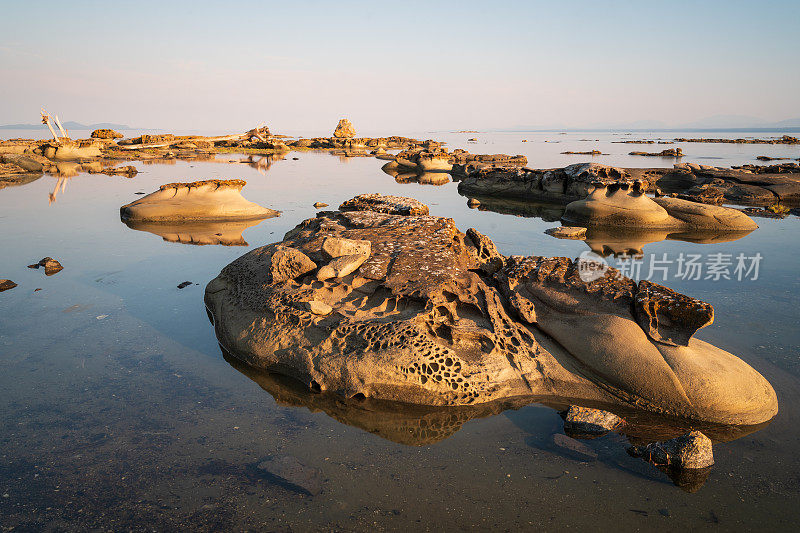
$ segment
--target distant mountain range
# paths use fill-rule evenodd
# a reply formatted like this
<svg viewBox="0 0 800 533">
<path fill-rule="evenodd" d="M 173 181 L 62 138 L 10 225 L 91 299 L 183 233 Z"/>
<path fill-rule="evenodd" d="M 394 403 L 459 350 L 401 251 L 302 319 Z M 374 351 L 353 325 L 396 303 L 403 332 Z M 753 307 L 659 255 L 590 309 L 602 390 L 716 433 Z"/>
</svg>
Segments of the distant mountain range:
<svg viewBox="0 0 800 533">
<path fill-rule="evenodd" d="M 108 123 L 83 124 L 72 121 L 62 122 L 62 126 L 66 129 L 81 130 L 110 129 L 119 130 L 127 130 L 134 129 L 126 125 L 122 124 Z M 40 123 L 38 124 L 16 124 L 0 125 L 0 130 L 19 129 L 38 129 L 46 127 Z"/>
</svg>

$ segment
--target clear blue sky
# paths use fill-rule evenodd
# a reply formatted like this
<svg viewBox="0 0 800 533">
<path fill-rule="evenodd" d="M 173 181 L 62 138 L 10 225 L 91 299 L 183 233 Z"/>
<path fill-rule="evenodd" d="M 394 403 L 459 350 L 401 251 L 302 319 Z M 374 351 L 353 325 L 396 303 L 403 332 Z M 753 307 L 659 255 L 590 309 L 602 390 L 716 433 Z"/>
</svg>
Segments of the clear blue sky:
<svg viewBox="0 0 800 533">
<path fill-rule="evenodd" d="M 747 115 L 772 121 L 800 117 L 800 1 L 542 2 L 465 1 L 455 2 L 308 2 L 287 0 L 280 2 L 96 2 L 74 1 L 4 2 L 0 19 L 0 123 L 35 122 L 42 104 L 65 120 L 117 122 L 146 127 L 237 131 L 263 121 L 276 131 L 332 129 L 339 117 L 348 116 L 362 133 L 529 126 L 580 127 L 615 124 L 652 119 L 675 125 L 714 115 Z"/>
</svg>

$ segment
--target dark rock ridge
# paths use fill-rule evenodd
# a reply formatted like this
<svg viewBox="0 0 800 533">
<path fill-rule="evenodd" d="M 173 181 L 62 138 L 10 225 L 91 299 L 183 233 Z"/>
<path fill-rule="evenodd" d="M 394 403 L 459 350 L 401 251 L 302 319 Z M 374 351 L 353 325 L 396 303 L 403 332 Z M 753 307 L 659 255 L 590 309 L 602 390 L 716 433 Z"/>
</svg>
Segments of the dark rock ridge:
<svg viewBox="0 0 800 533">
<path fill-rule="evenodd" d="M 110 129 L 96 129 L 91 133 L 90 137 L 94 138 L 103 139 L 112 139 L 123 138 L 124 135 L 114 130 Z"/>
<path fill-rule="evenodd" d="M 737 139 L 715 138 L 674 138 L 675 143 L 676 142 L 717 143 L 746 144 L 785 144 L 789 145 L 800 144 L 800 139 L 787 135 L 782 136 L 782 137 L 774 139 L 749 139 L 741 138 Z"/>
<path fill-rule="evenodd" d="M 778 410 L 774 390 L 763 377 L 737 357 L 692 337 L 695 331 L 714 320 L 712 306 L 658 285 L 624 278 L 613 268 L 592 283 L 581 281 L 578 262 L 565 258 L 502 256 L 489 238 L 474 230 L 462 234 L 451 219 L 422 215 L 398 215 L 366 210 L 322 212 L 289 231 L 282 242 L 255 249 L 228 265 L 206 288 L 205 303 L 221 346 L 249 365 L 293 377 L 313 389 L 342 395 L 438 406 L 472 405 L 512 398 L 574 398 L 697 420 L 734 424 L 757 424 L 771 419 Z M 346 202 L 348 209 L 371 209 L 373 205 L 397 205 L 396 198 L 384 201 L 375 195 L 367 202 Z M 319 315 L 313 308 L 330 310 Z"/>
<path fill-rule="evenodd" d="M 459 184 L 459 192 L 466 196 L 494 196 L 532 200 L 542 200 L 566 203 L 587 197 L 595 188 L 594 182 L 610 185 L 615 182 L 644 182 L 652 189 L 657 187 L 667 193 L 686 193 L 694 187 L 708 185 L 720 190 L 726 202 L 744 205 L 770 205 L 778 201 L 793 204 L 800 203 L 800 165 L 793 163 L 763 166 L 747 165 L 728 169 L 690 163 L 677 164 L 672 168 L 621 168 L 593 163 L 579 163 L 562 168 L 546 169 L 515 168 L 500 166 L 476 169 L 467 169 Z"/>
<path fill-rule="evenodd" d="M 681 148 L 675 148 L 671 149 L 666 149 L 660 152 L 654 152 L 634 151 L 629 153 L 629 155 L 646 156 L 669 157 L 682 157 L 683 155 Z"/>
</svg>

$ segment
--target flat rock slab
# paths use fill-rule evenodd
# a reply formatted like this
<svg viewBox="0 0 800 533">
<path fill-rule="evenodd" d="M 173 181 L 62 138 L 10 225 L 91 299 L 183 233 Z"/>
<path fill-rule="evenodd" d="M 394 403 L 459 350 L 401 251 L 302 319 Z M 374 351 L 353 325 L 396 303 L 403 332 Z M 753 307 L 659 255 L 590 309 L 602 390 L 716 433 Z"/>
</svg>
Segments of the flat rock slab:
<svg viewBox="0 0 800 533">
<path fill-rule="evenodd" d="M 340 205 L 339 209 L 343 211 L 367 211 L 397 215 L 429 215 L 429 210 L 428 206 L 414 199 L 404 197 L 376 194 L 363 194 L 344 202 Z"/>
<path fill-rule="evenodd" d="M 590 408 L 578 406 L 571 406 L 565 415 L 564 422 L 564 429 L 567 434 L 576 437 L 586 436 L 591 437 L 601 436 L 609 432 L 620 428 L 624 425 L 624 421 L 619 417 L 611 412 Z"/>
<path fill-rule="evenodd" d="M 281 482 L 289 485 L 296 490 L 314 496 L 320 493 L 323 487 L 323 480 L 320 469 L 304 465 L 300 460 L 293 456 L 287 455 L 283 455 L 266 459 L 257 465 L 257 469 L 275 478 Z"/>
<path fill-rule="evenodd" d="M 554 237 L 562 239 L 568 239 L 581 240 L 586 237 L 587 229 L 588 228 L 575 226 L 562 226 L 560 227 L 552 228 L 545 230 L 545 233 Z"/>
<path fill-rule="evenodd" d="M 8 279 L 0 279 L 0 292 L 1 292 L 15 288 L 17 285 L 16 283 Z"/>
</svg>

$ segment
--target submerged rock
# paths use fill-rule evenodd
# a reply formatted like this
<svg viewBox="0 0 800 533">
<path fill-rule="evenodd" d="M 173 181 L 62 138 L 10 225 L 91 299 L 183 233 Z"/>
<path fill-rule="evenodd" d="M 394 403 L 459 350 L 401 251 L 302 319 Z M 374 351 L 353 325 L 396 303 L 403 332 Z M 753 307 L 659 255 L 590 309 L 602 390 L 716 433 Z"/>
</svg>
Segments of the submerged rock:
<svg viewBox="0 0 800 533">
<path fill-rule="evenodd" d="M 563 226 L 559 227 L 546 229 L 545 233 L 554 237 L 562 239 L 574 239 L 578 240 L 582 239 L 586 236 L 587 228 L 576 226 Z"/>
<path fill-rule="evenodd" d="M 164 222 L 187 221 L 213 221 L 262 219 L 278 216 L 280 212 L 260 206 L 243 198 L 240 192 L 247 182 L 241 180 L 209 180 L 187 183 L 172 183 L 161 186 L 159 190 L 120 208 L 120 216 L 124 220 Z"/>
<path fill-rule="evenodd" d="M 624 421 L 619 417 L 611 412 L 590 408 L 572 405 L 564 415 L 564 428 L 567 433 L 574 436 L 599 436 L 620 428 L 624 425 Z"/>
<path fill-rule="evenodd" d="M 585 444 L 575 439 L 560 433 L 556 433 L 551 436 L 551 444 L 554 449 L 565 455 L 578 461 L 589 462 L 596 460 L 598 457 L 597 453 Z"/>
<path fill-rule="evenodd" d="M 50 257 L 45 257 L 38 262 L 34 264 L 28 265 L 28 268 L 37 269 L 40 267 L 44 267 L 46 276 L 51 276 L 61 271 L 64 267 L 56 260 Z"/>
<path fill-rule="evenodd" d="M 0 292 L 3 292 L 14 288 L 18 286 L 16 283 L 8 279 L 0 279 Z"/>
<path fill-rule="evenodd" d="M 321 492 L 323 485 L 322 475 L 319 469 L 307 466 L 300 462 L 296 457 L 288 455 L 283 455 L 266 459 L 257 465 L 258 470 L 275 477 L 279 481 L 287 484 L 299 491 L 307 493 L 314 496 Z"/>
<path fill-rule="evenodd" d="M 452 219 L 368 211 L 374 206 L 396 212 L 396 205 L 420 207 L 417 201 L 372 195 L 369 201 L 345 201 L 352 211 L 322 213 L 289 231 L 282 242 L 258 248 L 231 263 L 206 287 L 205 302 L 221 346 L 250 365 L 286 374 L 316 389 L 340 394 L 439 406 L 467 405 L 520 397 L 549 397 L 602 402 L 699 420 L 735 424 L 755 424 L 771 419 L 777 411 L 777 400 L 770 384 L 752 368 L 731 354 L 691 337 L 695 330 L 711 321 L 704 303 L 627 279 L 610 267 L 602 278 L 588 283 L 581 280 L 577 263 L 567 258 L 501 256 L 490 239 L 473 230 L 461 234 Z M 370 241 L 370 255 L 351 271 L 332 278 L 310 271 L 290 280 L 274 283 L 269 274 L 275 253 L 290 247 L 322 266 L 331 261 L 322 246 L 330 238 Z M 315 315 L 304 302 L 320 301 L 331 307 L 330 314 Z"/>
</svg>

